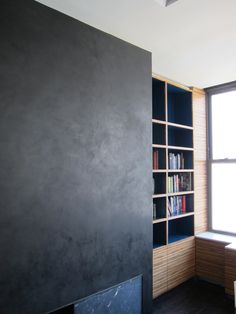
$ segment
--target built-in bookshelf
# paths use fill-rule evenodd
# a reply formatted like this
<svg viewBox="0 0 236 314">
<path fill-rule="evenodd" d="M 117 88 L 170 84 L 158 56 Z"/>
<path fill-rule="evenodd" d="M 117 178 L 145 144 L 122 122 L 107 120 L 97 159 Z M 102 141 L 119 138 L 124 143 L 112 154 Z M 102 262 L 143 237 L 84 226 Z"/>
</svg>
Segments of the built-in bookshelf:
<svg viewBox="0 0 236 314">
<path fill-rule="evenodd" d="M 196 275 L 195 251 L 195 234 L 207 231 L 207 178 L 206 171 L 207 167 L 206 142 L 206 104 L 204 91 L 194 88 L 189 88 L 157 76 L 153 75 L 153 148 L 153 191 L 153 298 L 156 298 Z M 160 134 L 155 134 L 156 130 L 160 130 Z"/>
<path fill-rule="evenodd" d="M 193 133 L 192 94 L 190 89 L 173 85 L 166 81 L 153 78 L 152 82 L 153 86 L 153 117 L 152 121 L 153 129 L 153 245 L 154 249 L 186 239 L 194 235 L 194 166 Z"/>
</svg>

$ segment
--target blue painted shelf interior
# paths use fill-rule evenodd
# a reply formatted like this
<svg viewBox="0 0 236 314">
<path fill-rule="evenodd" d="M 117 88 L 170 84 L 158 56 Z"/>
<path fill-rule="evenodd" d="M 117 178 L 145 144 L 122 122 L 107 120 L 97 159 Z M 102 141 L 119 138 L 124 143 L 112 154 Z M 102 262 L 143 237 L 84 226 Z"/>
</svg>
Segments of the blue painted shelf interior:
<svg viewBox="0 0 236 314">
<path fill-rule="evenodd" d="M 165 221 L 153 225 L 153 247 L 155 248 L 160 247 L 167 244 L 166 241 L 166 223 Z"/>
<path fill-rule="evenodd" d="M 161 120 L 164 121 L 166 120 L 165 107 L 165 82 L 160 81 L 153 78 L 152 81 L 152 85 L 153 91 L 152 95 L 153 99 L 152 101 L 153 111 L 153 119 Z"/>
<path fill-rule="evenodd" d="M 168 243 L 172 243 L 186 238 L 194 235 L 194 216 L 186 216 L 188 217 L 184 217 L 177 219 L 168 221 Z"/>
<path fill-rule="evenodd" d="M 192 126 L 192 93 L 188 91 L 172 85 L 168 84 L 167 90 L 168 108 L 168 122 L 190 126 Z"/>
</svg>

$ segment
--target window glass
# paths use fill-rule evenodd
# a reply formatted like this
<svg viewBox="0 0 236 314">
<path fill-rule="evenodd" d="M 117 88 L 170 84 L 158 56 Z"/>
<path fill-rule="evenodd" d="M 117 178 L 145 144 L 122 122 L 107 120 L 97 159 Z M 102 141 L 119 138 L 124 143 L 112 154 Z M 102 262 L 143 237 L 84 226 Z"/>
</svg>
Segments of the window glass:
<svg viewBox="0 0 236 314">
<path fill-rule="evenodd" d="M 212 114 L 212 159 L 223 159 L 227 158 L 236 159 L 236 91 L 232 91 L 230 92 L 213 95 L 211 99 L 212 107 L 211 106 Z"/>
<path fill-rule="evenodd" d="M 224 231 L 232 233 L 236 233 L 236 203 L 235 199 L 236 197 L 235 193 L 236 179 L 236 164 L 232 163 L 213 163 L 212 166 L 212 225 L 212 229 L 220 231 Z"/>
</svg>

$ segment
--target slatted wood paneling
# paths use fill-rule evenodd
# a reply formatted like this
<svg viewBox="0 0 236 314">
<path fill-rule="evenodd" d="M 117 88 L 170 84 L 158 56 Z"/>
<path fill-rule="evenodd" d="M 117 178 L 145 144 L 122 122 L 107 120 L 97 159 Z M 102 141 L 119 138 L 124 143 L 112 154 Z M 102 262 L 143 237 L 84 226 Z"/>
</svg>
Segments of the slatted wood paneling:
<svg viewBox="0 0 236 314">
<path fill-rule="evenodd" d="M 207 209 L 208 205 L 207 196 L 207 151 L 206 149 L 207 145 L 206 122 L 206 106 L 205 93 L 201 90 L 193 89 L 193 115 L 194 137 L 194 170 L 195 168 L 194 183 L 195 197 L 194 201 L 195 215 L 195 234 L 207 231 L 208 223 L 207 216 Z"/>
<path fill-rule="evenodd" d="M 172 244 L 168 246 L 168 267 L 167 271 L 168 277 L 168 283 L 167 285 L 169 290 L 177 286 L 195 275 L 195 241 L 194 237 L 190 237 L 192 238 Z"/>
<path fill-rule="evenodd" d="M 230 246 L 226 246 L 225 251 L 225 292 L 230 295 L 234 295 L 234 286 L 233 282 L 236 281 L 236 246 L 234 245 L 228 245 Z"/>
<path fill-rule="evenodd" d="M 165 246 L 160 248 L 153 250 L 153 298 L 155 298 L 163 293 L 167 291 L 167 246 Z"/>
<path fill-rule="evenodd" d="M 196 238 L 196 272 L 197 276 L 201 277 L 210 281 L 217 284 L 224 286 L 225 254 L 225 246 L 229 244 L 229 243 L 200 239 Z"/>
</svg>

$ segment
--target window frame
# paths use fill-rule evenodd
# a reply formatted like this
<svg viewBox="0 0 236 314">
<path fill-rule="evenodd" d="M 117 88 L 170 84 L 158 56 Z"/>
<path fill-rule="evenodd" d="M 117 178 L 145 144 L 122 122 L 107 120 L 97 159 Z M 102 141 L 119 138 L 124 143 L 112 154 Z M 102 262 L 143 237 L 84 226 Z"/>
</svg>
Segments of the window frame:
<svg viewBox="0 0 236 314">
<path fill-rule="evenodd" d="M 205 89 L 206 93 L 207 101 L 207 109 L 208 107 L 207 114 L 207 159 L 208 163 L 207 167 L 208 167 L 207 171 L 208 177 L 208 227 L 209 231 L 216 232 L 221 234 L 230 235 L 236 236 L 236 231 L 235 233 L 219 230 L 213 229 L 212 222 L 212 170 L 212 166 L 214 163 L 217 164 L 223 163 L 224 164 L 236 163 L 236 159 L 213 159 L 212 142 L 212 96 L 233 91 L 236 91 L 236 81 L 228 83 L 219 85 L 211 87 Z"/>
</svg>

